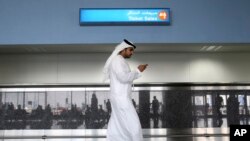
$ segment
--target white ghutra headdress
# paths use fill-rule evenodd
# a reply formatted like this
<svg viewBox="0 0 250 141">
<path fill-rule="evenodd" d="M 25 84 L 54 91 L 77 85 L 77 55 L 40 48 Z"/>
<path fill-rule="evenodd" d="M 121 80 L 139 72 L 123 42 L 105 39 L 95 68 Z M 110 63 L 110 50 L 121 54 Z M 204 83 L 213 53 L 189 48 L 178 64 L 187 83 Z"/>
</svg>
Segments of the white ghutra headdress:
<svg viewBox="0 0 250 141">
<path fill-rule="evenodd" d="M 116 46 L 114 50 L 107 60 L 104 66 L 103 71 L 104 75 L 103 82 L 106 82 L 104 81 L 109 80 L 110 76 L 109 78 L 109 73 L 110 63 L 112 62 L 113 58 L 119 54 L 119 52 L 126 48 L 131 47 L 133 47 L 135 50 L 136 46 L 134 44 L 129 41 L 125 39 L 120 43 L 120 44 Z"/>
</svg>

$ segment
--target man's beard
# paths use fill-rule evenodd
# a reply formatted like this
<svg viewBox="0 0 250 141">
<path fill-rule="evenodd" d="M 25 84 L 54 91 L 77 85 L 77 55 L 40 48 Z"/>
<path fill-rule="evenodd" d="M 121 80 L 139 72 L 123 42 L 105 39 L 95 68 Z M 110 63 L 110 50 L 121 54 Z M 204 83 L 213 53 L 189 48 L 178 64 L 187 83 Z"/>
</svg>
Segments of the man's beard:
<svg viewBox="0 0 250 141">
<path fill-rule="evenodd" d="M 132 55 L 128 55 L 130 56 L 125 56 L 125 58 L 131 58 Z"/>
</svg>

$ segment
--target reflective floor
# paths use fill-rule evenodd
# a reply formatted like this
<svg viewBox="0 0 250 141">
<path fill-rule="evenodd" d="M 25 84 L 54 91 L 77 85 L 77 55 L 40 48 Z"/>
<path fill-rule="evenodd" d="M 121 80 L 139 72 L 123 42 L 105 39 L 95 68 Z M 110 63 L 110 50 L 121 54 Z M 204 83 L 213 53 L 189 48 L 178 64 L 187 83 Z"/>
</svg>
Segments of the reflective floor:
<svg viewBox="0 0 250 141">
<path fill-rule="evenodd" d="M 106 129 L 89 129 L 87 130 L 0 130 L 0 141 L 106 141 Z M 186 129 L 143 129 L 144 141 L 229 141 L 229 128 L 188 128 Z"/>
<path fill-rule="evenodd" d="M 158 138 L 145 138 L 144 141 L 229 141 L 229 137 L 190 137 L 186 138 L 188 137 L 172 138 L 167 138 L 162 137 Z M 77 138 L 75 139 L 3 139 L 1 140 L 0 138 L 0 141 L 106 141 L 106 139 L 104 138 L 97 139 L 95 138 L 89 139 Z"/>
</svg>

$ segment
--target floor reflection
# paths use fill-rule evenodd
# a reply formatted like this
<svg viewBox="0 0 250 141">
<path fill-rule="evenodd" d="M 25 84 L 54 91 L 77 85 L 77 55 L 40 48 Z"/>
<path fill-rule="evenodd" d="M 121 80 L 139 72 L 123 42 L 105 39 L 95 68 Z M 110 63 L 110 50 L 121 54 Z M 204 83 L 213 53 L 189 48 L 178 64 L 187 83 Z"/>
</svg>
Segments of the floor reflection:
<svg viewBox="0 0 250 141">
<path fill-rule="evenodd" d="M 30 130 L 29 131 L 25 130 L 21 131 L 22 130 L 7 130 L 3 132 L 3 130 L 0 130 L 0 141 L 79 141 L 106 141 L 106 129 L 86 129 L 82 130 L 42 130 L 38 131 Z M 208 129 L 200 128 L 195 128 L 181 129 L 177 128 L 175 129 L 143 129 L 144 141 L 229 141 L 229 129 L 227 128 L 206 128 Z M 44 135 L 48 135 L 43 139 L 40 138 Z M 16 135 L 22 138 L 15 139 Z"/>
<path fill-rule="evenodd" d="M 159 137 L 161 138 L 144 138 L 144 141 L 228 141 L 230 140 L 229 137 L 187 137 L 189 138 L 185 137 L 169 138 Z M 44 139 L 46 140 L 40 139 L 3 139 L 1 140 L 0 138 L 0 141 L 106 141 L 106 138 L 89 138 L 85 139 L 81 138 L 77 138 L 71 139 L 71 138 L 69 139 Z"/>
</svg>

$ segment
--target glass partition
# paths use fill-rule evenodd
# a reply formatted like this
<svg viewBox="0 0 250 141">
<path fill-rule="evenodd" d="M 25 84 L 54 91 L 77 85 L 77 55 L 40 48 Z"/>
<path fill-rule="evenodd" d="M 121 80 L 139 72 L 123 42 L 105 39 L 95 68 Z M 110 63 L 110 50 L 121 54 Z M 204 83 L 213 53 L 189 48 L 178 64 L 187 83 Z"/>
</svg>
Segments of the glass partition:
<svg viewBox="0 0 250 141">
<path fill-rule="evenodd" d="M 151 85 L 136 85 L 131 96 L 131 100 L 139 116 L 142 127 L 144 129 L 156 130 L 161 129 L 161 131 L 176 129 L 195 129 L 203 131 L 199 129 L 220 129 L 224 128 L 228 129 L 229 125 L 234 124 L 249 125 L 250 95 L 250 87 L 246 85 L 242 86 L 228 85 L 230 86 L 196 85 Z M 5 87 L 0 87 L 0 134 L 4 134 L 4 131 L 17 130 L 27 131 L 32 130 L 41 131 L 58 129 L 63 130 L 75 130 L 81 132 L 76 129 L 107 129 L 107 125 L 112 111 L 109 99 L 109 87 L 100 85 L 94 86 L 89 86 L 45 86 Z M 217 130 L 210 133 L 214 134 L 218 134 Z M 208 131 L 201 132 L 205 134 L 209 132 Z"/>
<path fill-rule="evenodd" d="M 192 86 L 183 88 L 163 86 L 150 86 L 144 87 L 136 86 L 131 96 L 135 108 L 140 118 L 143 128 L 172 128 L 176 127 L 187 128 L 228 127 L 231 124 L 249 124 L 249 114 L 250 92 L 247 86 L 237 89 L 233 89 L 233 87 L 227 87 L 223 89 L 220 87 L 214 87 L 209 89 L 205 86 L 200 87 Z M 78 87 L 66 87 L 55 88 L 36 88 L 32 87 L 28 88 L 1 88 L 0 98 L 1 102 L 0 108 L 1 112 L 0 119 L 1 129 L 106 129 L 110 114 L 112 110 L 109 101 L 109 86 L 99 87 L 90 87 L 86 86 Z"/>
</svg>

